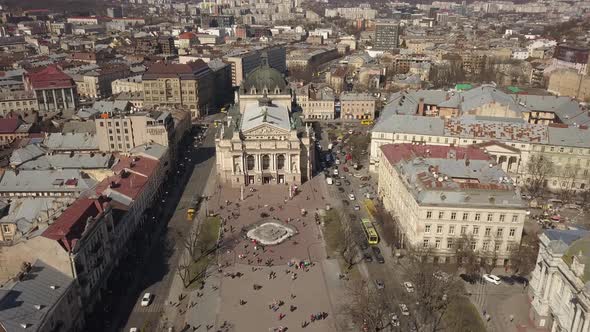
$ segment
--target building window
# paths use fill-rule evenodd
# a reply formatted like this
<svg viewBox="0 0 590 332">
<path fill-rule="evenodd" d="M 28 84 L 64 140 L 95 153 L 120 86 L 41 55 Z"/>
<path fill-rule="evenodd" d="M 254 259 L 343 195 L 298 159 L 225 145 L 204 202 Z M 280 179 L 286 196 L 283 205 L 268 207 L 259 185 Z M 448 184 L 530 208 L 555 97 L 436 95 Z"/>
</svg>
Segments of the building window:
<svg viewBox="0 0 590 332">
<path fill-rule="evenodd" d="M 9 233 L 10 231 L 10 227 L 7 225 L 2 225 L 3 231 L 5 233 Z"/>
<path fill-rule="evenodd" d="M 284 169 L 285 161 L 285 156 L 281 154 L 277 156 L 277 169 L 280 170 Z"/>
<path fill-rule="evenodd" d="M 488 213 L 487 216 L 487 221 L 491 222 L 493 219 L 493 215 L 492 213 Z"/>
<path fill-rule="evenodd" d="M 454 225 L 450 225 L 449 228 L 449 232 L 447 232 L 451 235 L 453 235 L 455 230 L 455 226 Z"/>
<path fill-rule="evenodd" d="M 254 170 L 255 164 L 255 159 L 253 155 L 248 155 L 246 159 L 247 159 L 247 169 L 250 170 Z"/>
<path fill-rule="evenodd" d="M 470 242 L 470 246 L 471 250 L 475 250 L 477 245 L 477 241 L 475 240 L 473 240 Z"/>
<path fill-rule="evenodd" d="M 503 235 L 503 228 L 498 228 L 497 230 L 496 237 L 502 237 Z"/>
<path fill-rule="evenodd" d="M 467 231 L 467 226 L 461 226 L 460 235 L 465 235 Z"/>
<path fill-rule="evenodd" d="M 456 217 L 457 213 L 456 212 L 452 212 L 451 215 L 451 220 L 456 220 Z"/>
<path fill-rule="evenodd" d="M 443 230 L 443 226 L 441 225 L 437 225 L 437 234 L 442 234 Z"/>
<path fill-rule="evenodd" d="M 518 215 L 513 215 L 512 218 L 512 222 L 514 223 L 518 222 Z"/>
<path fill-rule="evenodd" d="M 464 214 L 463 212 L 462 219 L 463 220 L 465 221 L 468 220 L 468 213 L 465 212 Z"/>
<path fill-rule="evenodd" d="M 104 121 L 100 121 L 100 123 L 99 121 L 100 127 L 104 127 Z"/>
<path fill-rule="evenodd" d="M 509 232 L 509 236 L 512 237 L 516 236 L 515 235 L 516 229 L 514 228 L 510 228 Z"/>
<path fill-rule="evenodd" d="M 473 235 L 476 236 L 479 234 L 479 228 L 478 226 L 474 226 L 473 229 Z"/>
<path fill-rule="evenodd" d="M 442 211 L 440 211 L 438 215 L 438 219 L 443 219 L 444 217 L 444 212 Z"/>
<path fill-rule="evenodd" d="M 501 242 L 496 242 L 494 248 L 494 249 L 496 252 L 500 250 L 501 246 Z"/>
<path fill-rule="evenodd" d="M 491 232 L 491 227 L 486 227 L 485 230 L 484 236 L 490 236 Z"/>
<path fill-rule="evenodd" d="M 482 247 L 484 251 L 490 250 L 489 249 L 489 240 L 488 242 L 487 240 L 483 242 Z"/>
<path fill-rule="evenodd" d="M 114 150 L 115 146 L 114 144 L 110 144 L 112 150 L 113 148 Z"/>
<path fill-rule="evenodd" d="M 439 249 L 441 246 L 441 241 L 443 240 L 439 239 L 436 239 L 435 242 L 435 248 Z"/>
<path fill-rule="evenodd" d="M 128 134 L 128 129 L 124 129 L 124 133 L 127 134 Z"/>
<path fill-rule="evenodd" d="M 475 221 L 480 221 L 481 218 L 481 214 L 480 213 L 476 213 L 475 216 Z"/>
<path fill-rule="evenodd" d="M 430 233 L 431 225 L 425 225 L 425 233 Z"/>
<path fill-rule="evenodd" d="M 454 245 L 454 239 L 452 238 L 448 238 L 447 241 L 447 249 L 452 249 Z"/>
<path fill-rule="evenodd" d="M 505 220 L 505 214 L 500 214 L 499 216 L 499 220 L 500 222 L 504 222 Z"/>
<path fill-rule="evenodd" d="M 429 247 L 429 239 L 424 239 L 423 242 L 423 247 L 425 248 Z"/>
<path fill-rule="evenodd" d="M 113 133 L 112 129 L 108 129 L 108 133 L 111 134 Z"/>
<path fill-rule="evenodd" d="M 119 134 L 121 133 L 120 129 L 116 129 L 116 133 Z"/>
<path fill-rule="evenodd" d="M 120 126 L 120 122 L 118 121 L 116 121 L 115 124 L 115 126 L 119 127 Z"/>
<path fill-rule="evenodd" d="M 432 217 L 432 211 L 427 211 L 426 216 L 427 219 L 431 219 Z"/>
<path fill-rule="evenodd" d="M 267 155 L 263 155 L 262 160 L 262 169 L 264 170 L 268 170 L 270 167 L 270 157 Z"/>
</svg>

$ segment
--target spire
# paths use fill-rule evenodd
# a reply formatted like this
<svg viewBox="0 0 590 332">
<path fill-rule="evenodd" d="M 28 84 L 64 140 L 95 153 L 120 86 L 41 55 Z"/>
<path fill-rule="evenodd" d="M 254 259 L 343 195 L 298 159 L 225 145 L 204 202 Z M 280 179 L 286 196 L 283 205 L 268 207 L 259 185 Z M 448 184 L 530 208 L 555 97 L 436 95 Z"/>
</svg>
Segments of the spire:
<svg viewBox="0 0 590 332">
<path fill-rule="evenodd" d="M 268 61 L 268 55 L 266 51 L 263 51 L 261 54 L 261 66 L 266 67 L 268 67 L 269 66 Z"/>
</svg>

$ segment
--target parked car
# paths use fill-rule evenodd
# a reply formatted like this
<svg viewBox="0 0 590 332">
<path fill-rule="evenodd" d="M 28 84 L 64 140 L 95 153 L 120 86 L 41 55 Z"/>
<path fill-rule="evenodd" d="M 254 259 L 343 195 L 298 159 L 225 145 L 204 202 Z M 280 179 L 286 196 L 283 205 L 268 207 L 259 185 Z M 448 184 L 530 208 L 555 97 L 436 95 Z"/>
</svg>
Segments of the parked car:
<svg viewBox="0 0 590 332">
<path fill-rule="evenodd" d="M 464 274 L 459 274 L 460 278 L 466 282 L 467 282 L 471 284 L 477 283 L 476 282 L 480 278 L 474 275 Z"/>
<path fill-rule="evenodd" d="M 150 305 L 152 297 L 151 292 L 150 294 L 149 292 L 144 294 L 141 301 L 141 305 L 142 307 L 146 307 Z"/>
<path fill-rule="evenodd" d="M 414 291 L 414 287 L 412 283 L 410 282 L 404 282 L 403 285 L 405 289 L 408 293 L 413 293 Z"/>
<path fill-rule="evenodd" d="M 341 187 L 338 187 L 338 191 L 342 193 L 345 192 L 345 189 Z"/>
<path fill-rule="evenodd" d="M 385 262 L 384 258 L 379 248 L 375 246 L 371 246 L 371 248 L 375 257 L 376 261 L 380 264 L 384 264 Z"/>
<path fill-rule="evenodd" d="M 341 186 L 342 184 L 342 182 L 341 181 L 337 181 L 335 182 L 336 186 Z"/>
<path fill-rule="evenodd" d="M 130 332 L 138 332 L 138 328 L 134 327 L 131 327 L 129 331 Z"/>
<path fill-rule="evenodd" d="M 342 168 L 344 172 L 349 172 L 349 170 L 346 166 L 342 166 L 344 167 Z"/>
<path fill-rule="evenodd" d="M 360 178 L 362 182 L 363 181 L 368 181 L 369 179 L 369 177 L 365 176 L 364 176 Z"/>
<path fill-rule="evenodd" d="M 339 175 L 339 172 L 337 168 L 333 170 L 333 175 L 335 176 Z"/>
<path fill-rule="evenodd" d="M 352 185 L 351 184 L 351 182 L 349 180 L 345 179 L 344 178 L 344 183 L 348 186 Z"/>
<path fill-rule="evenodd" d="M 404 316 L 409 316 L 410 314 L 409 310 L 408 309 L 407 305 L 406 305 L 402 303 L 399 304 L 401 313 Z"/>
<path fill-rule="evenodd" d="M 515 280 L 510 276 L 499 276 L 500 280 L 505 283 L 510 285 L 514 285 L 515 284 Z"/>
<path fill-rule="evenodd" d="M 376 278 L 375 282 L 377 289 L 382 290 L 380 289 L 384 289 L 384 284 L 383 280 L 377 279 Z"/>
<path fill-rule="evenodd" d="M 348 195 L 349 200 L 354 201 L 355 199 L 355 195 L 351 193 Z"/>
<path fill-rule="evenodd" d="M 363 259 L 367 262 L 369 263 L 373 261 L 373 258 L 370 252 L 368 251 L 364 251 L 363 254 Z"/>
<path fill-rule="evenodd" d="M 494 284 L 499 285 L 501 282 L 500 278 L 494 275 L 490 274 L 484 274 L 483 277 L 483 279 L 489 282 Z"/>
<path fill-rule="evenodd" d="M 355 211 L 359 211 L 360 210 L 360 206 L 359 205 L 355 205 L 354 208 Z"/>
</svg>

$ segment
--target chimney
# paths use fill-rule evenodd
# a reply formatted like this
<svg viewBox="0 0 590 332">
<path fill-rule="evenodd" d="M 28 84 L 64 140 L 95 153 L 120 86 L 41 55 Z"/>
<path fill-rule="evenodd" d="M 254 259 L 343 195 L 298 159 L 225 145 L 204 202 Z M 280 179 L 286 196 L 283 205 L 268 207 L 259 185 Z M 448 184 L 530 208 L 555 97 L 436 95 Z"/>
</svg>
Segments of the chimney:
<svg viewBox="0 0 590 332">
<path fill-rule="evenodd" d="M 424 98 L 420 98 L 419 100 L 418 111 L 418 115 L 420 116 L 424 116 Z"/>
</svg>

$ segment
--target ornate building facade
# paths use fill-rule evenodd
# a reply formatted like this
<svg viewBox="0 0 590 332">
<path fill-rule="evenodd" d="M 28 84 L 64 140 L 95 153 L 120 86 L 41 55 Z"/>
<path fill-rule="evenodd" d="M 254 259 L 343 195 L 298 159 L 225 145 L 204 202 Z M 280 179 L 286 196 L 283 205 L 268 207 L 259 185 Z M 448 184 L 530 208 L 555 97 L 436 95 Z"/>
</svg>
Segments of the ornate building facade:
<svg viewBox="0 0 590 332">
<path fill-rule="evenodd" d="M 272 103 L 270 99 L 262 97 L 257 104 L 249 104 L 242 115 L 237 114 L 237 110 L 230 121 L 222 126 L 216 139 L 217 172 L 220 180 L 236 187 L 244 185 L 277 184 L 300 184 L 311 178 L 313 158 L 313 146 L 311 142 L 312 132 L 310 127 L 303 126 L 300 119 L 291 117 L 286 107 Z"/>
</svg>

